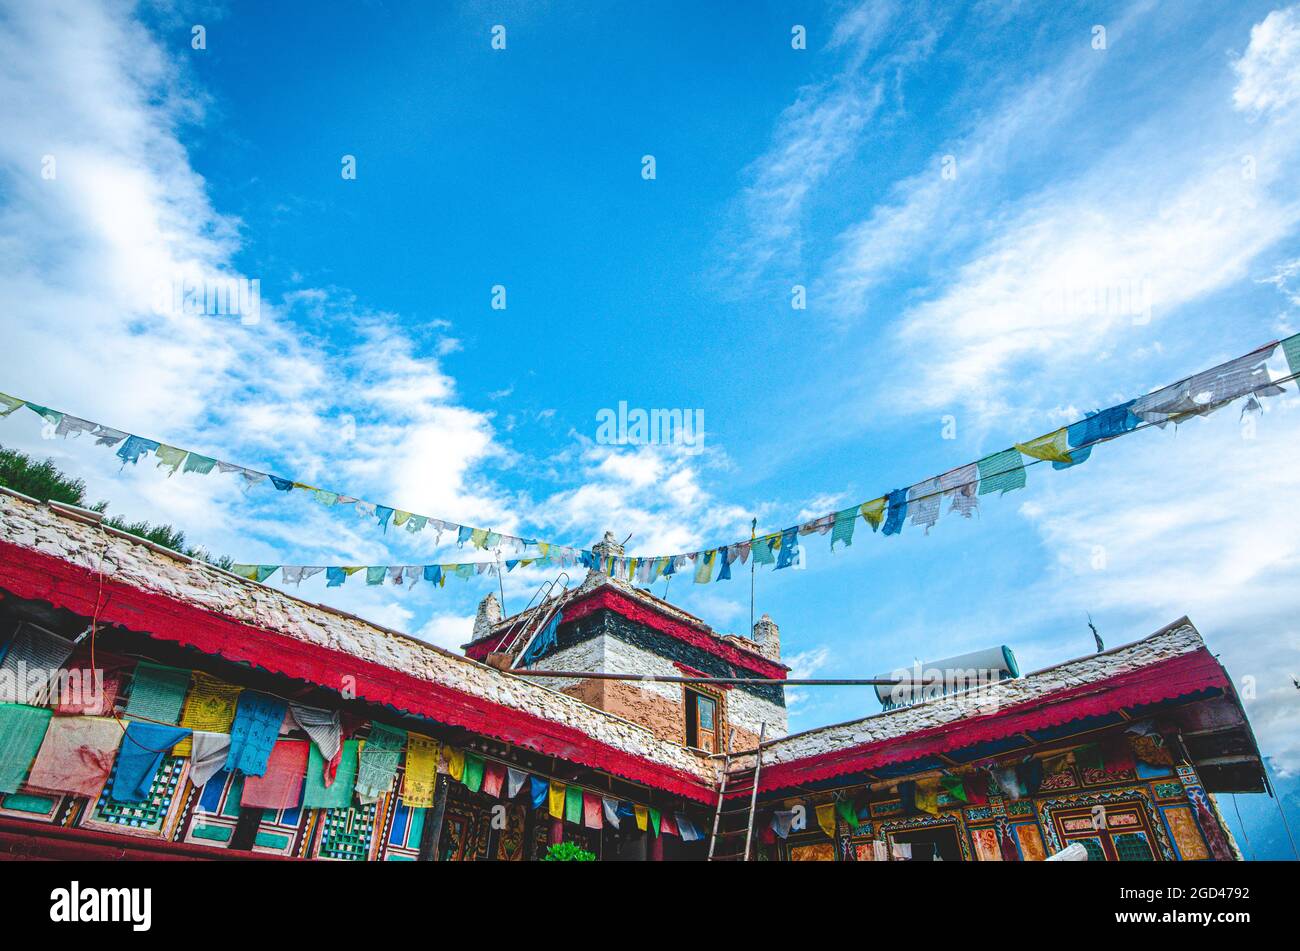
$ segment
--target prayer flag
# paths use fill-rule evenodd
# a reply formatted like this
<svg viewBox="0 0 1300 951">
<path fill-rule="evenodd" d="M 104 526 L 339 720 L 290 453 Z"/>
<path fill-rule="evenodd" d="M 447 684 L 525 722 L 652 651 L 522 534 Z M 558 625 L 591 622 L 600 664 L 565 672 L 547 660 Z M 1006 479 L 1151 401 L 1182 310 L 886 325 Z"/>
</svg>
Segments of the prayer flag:
<svg viewBox="0 0 1300 951">
<path fill-rule="evenodd" d="M 391 790 L 396 772 L 407 738 L 406 731 L 392 728 L 380 723 L 372 722 L 371 731 L 360 754 L 356 787 L 357 794 L 364 803 L 372 802 Z"/>
<path fill-rule="evenodd" d="M 427 808 L 433 806 L 440 746 L 437 740 L 412 733 L 408 735 L 404 773 L 401 789 L 401 800 L 404 805 L 414 808 Z"/>
<path fill-rule="evenodd" d="M 346 809 L 352 805 L 358 766 L 360 740 L 348 740 L 342 742 L 335 774 L 331 782 L 327 784 L 326 770 L 329 764 L 317 746 L 313 743 L 309 752 L 306 784 L 303 797 L 303 808 L 331 808 Z"/>
<path fill-rule="evenodd" d="M 117 802 L 143 802 L 147 800 L 155 777 L 165 755 L 182 739 L 190 734 L 189 729 L 132 720 L 128 725 L 120 748 L 115 771 L 111 782 L 110 797 Z"/>
<path fill-rule="evenodd" d="M 127 718 L 136 718 L 169 725 L 177 725 L 191 678 L 191 670 L 164 666 L 141 661 L 137 664 L 125 713 Z"/>
<path fill-rule="evenodd" d="M 306 740 L 280 740 L 274 744 L 268 759 L 266 768 L 262 776 L 246 776 L 240 801 L 240 805 L 279 811 L 294 808 L 300 804 L 312 744 Z"/>
<path fill-rule="evenodd" d="M 237 700 L 235 717 L 231 729 L 231 743 L 226 769 L 242 771 L 246 776 L 259 776 L 263 774 L 272 749 L 276 741 L 287 710 L 286 701 L 253 690 L 243 690 Z"/>
<path fill-rule="evenodd" d="M 54 717 L 50 722 L 27 781 L 28 786 L 45 790 L 70 793 L 92 799 L 98 796 L 110 772 L 124 731 L 112 717 Z"/>
</svg>

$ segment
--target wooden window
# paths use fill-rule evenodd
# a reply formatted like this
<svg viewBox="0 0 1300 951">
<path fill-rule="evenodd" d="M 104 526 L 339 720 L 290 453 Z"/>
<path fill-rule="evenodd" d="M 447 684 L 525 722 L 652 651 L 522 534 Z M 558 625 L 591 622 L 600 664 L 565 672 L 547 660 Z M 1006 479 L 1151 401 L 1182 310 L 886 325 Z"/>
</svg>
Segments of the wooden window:
<svg viewBox="0 0 1300 951">
<path fill-rule="evenodd" d="M 718 748 L 717 739 L 720 734 L 720 699 L 712 694 L 689 688 L 685 688 L 685 729 L 686 745 L 710 752 L 716 752 Z"/>
</svg>

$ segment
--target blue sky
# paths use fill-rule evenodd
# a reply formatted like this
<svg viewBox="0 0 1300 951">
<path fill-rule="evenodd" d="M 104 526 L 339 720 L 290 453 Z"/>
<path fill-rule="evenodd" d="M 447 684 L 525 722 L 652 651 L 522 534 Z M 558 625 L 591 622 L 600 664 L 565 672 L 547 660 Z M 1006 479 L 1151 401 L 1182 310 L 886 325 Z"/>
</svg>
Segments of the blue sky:
<svg viewBox="0 0 1300 951">
<path fill-rule="evenodd" d="M 0 89 L 7 104 L 0 154 L 0 234 L 7 308 L 3 390 L 131 431 L 429 515 L 587 546 L 609 528 L 640 552 L 692 550 L 745 537 L 752 516 L 768 531 L 910 484 L 1300 329 L 1300 188 L 1291 172 L 1300 151 L 1300 9 L 1279 4 L 942 4 L 601 4 L 582 10 L 533 4 L 362 4 L 324 14 L 308 3 L 175 5 L 63 0 L 0 7 Z M 809 545 L 807 570 L 759 575 L 757 606 L 780 622 L 786 653 L 801 674 L 859 676 L 991 644 L 1012 644 L 1027 670 L 1089 652 L 1088 611 L 1111 646 L 1139 638 L 1187 613 L 1241 684 L 1261 745 L 1287 777 L 1300 768 L 1296 587 L 1300 572 L 1298 401 L 1292 391 L 1243 424 L 1236 410 L 1111 444 L 1069 472 L 1031 471 L 1028 489 L 893 539 L 861 534 L 848 553 Z M 33 416 L 0 427 L 0 441 L 54 457 L 123 515 L 173 522 L 212 551 L 259 563 L 420 563 L 460 556 L 267 491 L 244 497 L 230 479 L 173 477 L 146 465 L 121 473 L 111 455 L 82 443 L 42 441 Z M 298 592 L 452 647 L 464 641 L 485 580 L 438 589 L 326 589 L 318 578 Z M 150 288 L 178 273 L 260 279 L 262 322 L 153 313 Z M 618 406 L 704 410 L 705 452 L 596 444 L 596 413 Z M 747 583 L 692 587 L 682 579 L 668 595 L 724 631 L 748 626 Z M 873 712 L 871 697 L 848 689 L 797 693 L 791 723 L 798 729 Z M 510 575 L 506 605 L 520 606 L 541 574 Z M 1134 288 L 1150 306 L 1137 313 L 1096 300 Z M 792 286 L 807 287 L 807 309 L 791 308 Z M 356 180 L 340 176 L 342 156 L 356 156 Z M 496 284 L 506 286 L 506 310 L 489 307 Z M 206 27 L 206 49 L 191 48 L 193 25 Z M 806 28 L 807 49 L 791 48 L 793 26 Z M 656 179 L 642 178 L 642 156 L 655 156 Z M 506 49 L 490 46 L 496 24 L 506 27 Z"/>
</svg>

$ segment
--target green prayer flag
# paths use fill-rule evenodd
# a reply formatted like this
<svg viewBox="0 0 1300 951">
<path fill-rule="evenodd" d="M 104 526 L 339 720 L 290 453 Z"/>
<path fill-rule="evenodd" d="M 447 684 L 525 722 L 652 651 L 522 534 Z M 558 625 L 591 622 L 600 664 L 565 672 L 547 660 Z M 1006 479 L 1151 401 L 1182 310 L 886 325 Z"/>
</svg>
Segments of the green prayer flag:
<svg viewBox="0 0 1300 951">
<path fill-rule="evenodd" d="M 564 809 L 565 821 L 581 825 L 583 819 L 582 798 L 582 788 L 572 785 L 566 786 Z"/>
<path fill-rule="evenodd" d="M 191 472 L 203 475 L 210 473 L 216 464 L 217 460 L 191 452 L 186 458 L 183 466 L 182 471 L 187 473 Z"/>
<path fill-rule="evenodd" d="M 52 710 L 20 704 L 0 703 L 0 794 L 14 793 L 26 778 L 43 740 L 52 714 Z"/>
<path fill-rule="evenodd" d="M 191 670 L 158 665 L 142 661 L 137 664 L 125 713 L 128 718 L 135 718 L 154 723 L 174 725 L 178 724 L 185 697 L 191 682 Z"/>
<path fill-rule="evenodd" d="M 187 454 L 185 450 L 161 444 L 154 452 L 157 461 L 157 467 L 167 468 L 170 475 L 174 474 L 179 466 L 183 463 Z"/>
<path fill-rule="evenodd" d="M 964 787 L 964 782 L 961 777 L 953 776 L 943 776 L 940 781 L 944 788 L 952 797 L 964 802 L 969 801 Z"/>
<path fill-rule="evenodd" d="M 836 803 L 836 810 L 839 816 L 855 831 L 859 828 L 860 822 L 856 810 L 851 802 L 846 800 L 842 800 Z"/>
<path fill-rule="evenodd" d="M 831 538 L 831 548 L 833 552 L 837 542 L 842 542 L 847 547 L 851 546 L 857 518 L 861 508 L 856 506 L 836 513 Z"/>
<path fill-rule="evenodd" d="M 755 564 L 774 564 L 775 558 L 771 551 L 770 544 L 774 538 L 780 537 L 778 536 L 765 536 L 754 540 L 751 546 L 751 555 Z"/>
<path fill-rule="evenodd" d="M 407 731 L 388 727 L 380 723 L 372 722 L 370 735 L 366 741 L 359 758 L 356 791 L 366 800 L 372 800 L 391 790 L 394 777 L 406 743 Z"/>
<path fill-rule="evenodd" d="M 656 838 L 660 835 L 661 823 L 661 815 L 660 811 L 652 807 L 648 807 L 649 819 L 649 826 L 652 833 Z"/>
<path fill-rule="evenodd" d="M 314 742 L 310 746 L 307 774 L 302 803 L 304 808 L 348 808 L 352 803 L 358 765 L 358 740 L 343 741 L 340 759 L 334 782 L 327 787 L 324 783 L 324 770 L 327 762 Z"/>
<path fill-rule="evenodd" d="M 481 789 L 484 771 L 484 761 L 481 756 L 467 751 L 464 755 L 464 768 L 462 780 L 467 789 L 472 792 L 477 792 Z"/>
<path fill-rule="evenodd" d="M 1009 491 L 1024 488 L 1026 481 L 1025 471 L 1020 454 L 1016 449 L 1008 449 L 983 458 L 977 464 L 980 476 L 979 495 L 985 495 L 996 491 L 1004 494 Z"/>
<path fill-rule="evenodd" d="M 368 566 L 366 569 L 366 581 L 367 585 L 382 585 L 386 575 L 386 566 Z"/>
<path fill-rule="evenodd" d="M 64 414 L 46 407 L 28 402 L 26 404 L 28 408 L 40 415 L 49 423 L 56 425 L 63 419 Z"/>
<path fill-rule="evenodd" d="M 1300 374 L 1300 333 L 1287 338 L 1281 341 L 1282 347 L 1292 374 Z"/>
<path fill-rule="evenodd" d="M 258 565 L 256 571 L 255 580 L 259 582 L 264 582 L 280 567 L 277 565 Z"/>
</svg>

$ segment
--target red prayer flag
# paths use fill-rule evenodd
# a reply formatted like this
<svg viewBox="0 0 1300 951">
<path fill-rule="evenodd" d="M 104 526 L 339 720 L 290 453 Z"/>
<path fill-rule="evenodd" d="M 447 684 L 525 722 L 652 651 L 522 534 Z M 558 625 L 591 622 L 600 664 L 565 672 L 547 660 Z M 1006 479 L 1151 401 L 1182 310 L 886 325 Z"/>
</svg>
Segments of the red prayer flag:
<svg viewBox="0 0 1300 951">
<path fill-rule="evenodd" d="M 584 826 L 588 828 L 599 829 L 603 827 L 603 813 L 601 797 L 593 793 L 583 790 L 583 806 Z"/>
<path fill-rule="evenodd" d="M 310 740 L 278 740 L 272 748 L 264 775 L 260 777 L 246 776 L 240 803 L 244 806 L 281 810 L 297 807 L 300 803 L 303 785 L 308 765 Z"/>
<path fill-rule="evenodd" d="M 488 795 L 494 797 L 500 797 L 506 771 L 505 765 L 492 761 L 486 761 L 481 790 Z"/>
</svg>

